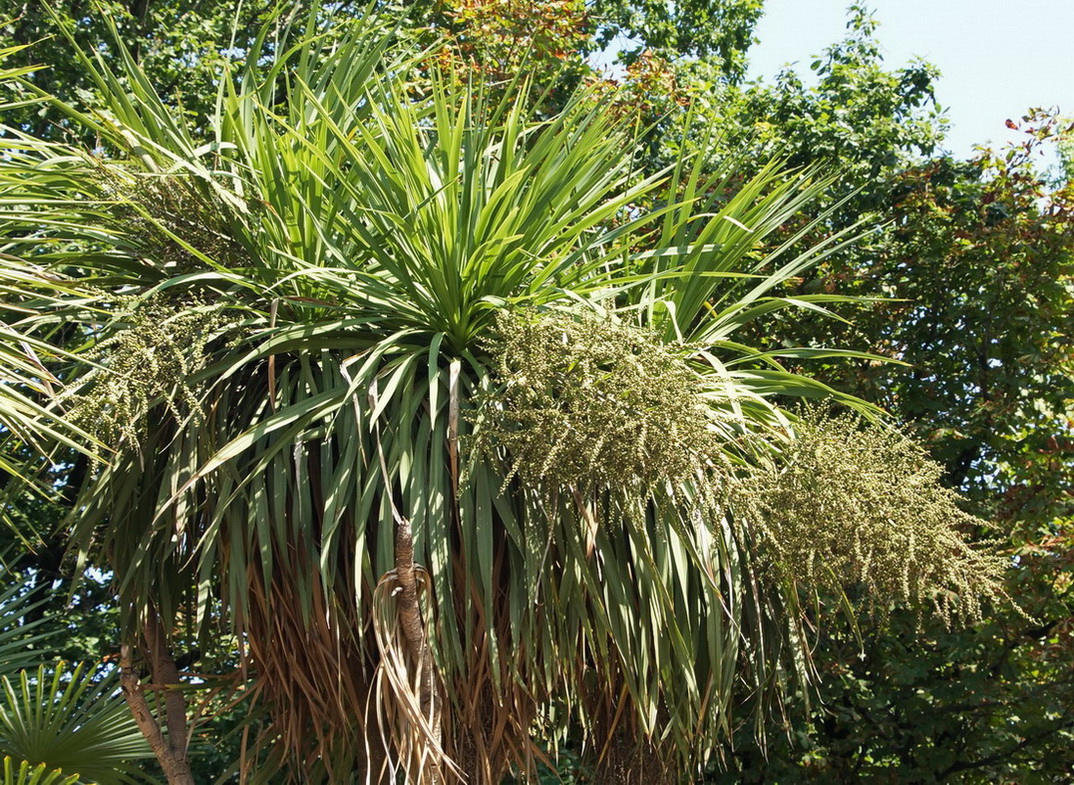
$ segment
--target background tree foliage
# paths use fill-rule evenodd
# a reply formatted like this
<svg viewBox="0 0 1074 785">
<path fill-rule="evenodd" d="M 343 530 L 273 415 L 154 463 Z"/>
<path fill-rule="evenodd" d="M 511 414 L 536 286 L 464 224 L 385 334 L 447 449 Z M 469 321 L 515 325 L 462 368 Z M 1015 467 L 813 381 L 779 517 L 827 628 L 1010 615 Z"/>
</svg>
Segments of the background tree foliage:
<svg viewBox="0 0 1074 785">
<path fill-rule="evenodd" d="M 71 45 L 62 31 L 67 31 L 81 47 L 102 47 L 104 54 L 112 54 L 109 20 L 113 21 L 128 49 L 162 90 L 196 117 L 208 116 L 215 94 L 214 78 L 223 60 L 232 59 L 248 49 L 254 35 L 276 4 L 268 0 L 217 2 L 193 0 L 106 0 L 99 2 L 64 0 L 53 4 L 30 1 L 14 3 L 4 10 L 3 27 L 6 44 L 31 47 L 13 55 L 12 64 L 43 65 L 30 79 L 42 89 L 68 101 L 84 100 L 93 105 L 95 87 L 71 53 Z M 8 114 L 9 120 L 39 136 L 57 136 L 67 133 L 68 119 L 51 107 L 38 104 Z M 229 51 L 232 29 L 237 33 L 233 51 Z"/>
<path fill-rule="evenodd" d="M 754 41 L 753 30 L 763 11 L 763 0 L 689 0 L 685 2 L 667 3 L 648 0 L 629 2 L 622 0 L 596 0 L 586 8 L 594 41 L 586 50 L 592 51 L 614 46 L 619 50 L 619 58 L 626 64 L 633 63 L 645 50 L 666 58 L 688 57 L 701 59 L 713 65 L 722 78 L 731 84 L 741 82 L 745 75 L 747 50 Z"/>
<path fill-rule="evenodd" d="M 999 612 L 982 627 L 954 634 L 931 627 L 919 632 L 907 619 L 896 619 L 891 630 L 865 636 L 864 660 L 850 656 L 857 642 L 846 632 L 846 644 L 822 655 L 832 712 L 819 715 L 812 750 L 802 764 L 822 778 L 878 777 L 895 770 L 928 781 L 949 779 L 988 782 L 1009 778 L 1045 782 L 1069 773 L 1074 679 L 1067 664 L 1071 652 L 1070 535 L 1072 521 L 1072 364 L 1072 231 L 1068 184 L 1052 189 L 1035 166 L 1038 145 L 1054 136 L 1055 120 L 1032 116 L 1027 142 L 998 153 L 986 150 L 965 163 L 941 157 L 913 165 L 889 179 L 894 203 L 885 211 L 893 223 L 866 266 L 830 269 L 831 285 L 883 292 L 900 299 L 872 305 L 854 316 L 855 329 L 875 352 L 909 362 L 908 366 L 861 363 L 848 374 L 833 368 L 835 379 L 895 412 L 928 443 L 933 454 L 946 468 L 947 482 L 967 494 L 974 509 L 999 524 L 1020 567 L 1012 574 L 1011 590 L 1034 620 Z"/>
<path fill-rule="evenodd" d="M 785 74 L 775 88 L 754 87 L 751 95 L 715 104 L 744 118 L 755 138 L 785 138 L 799 160 L 834 159 L 846 173 L 831 198 L 847 198 L 846 220 L 866 212 L 876 228 L 869 241 L 825 262 L 816 274 L 791 285 L 792 292 L 841 291 L 891 298 L 846 312 L 853 325 L 806 318 L 788 321 L 771 341 L 811 345 L 850 344 L 909 364 L 857 362 L 820 370 L 823 378 L 887 407 L 923 439 L 946 469 L 947 483 L 967 493 L 975 510 L 996 522 L 1020 568 L 1012 574 L 1011 591 L 1035 619 L 999 612 L 981 627 L 955 634 L 896 615 L 890 628 L 839 631 L 817 654 L 825 685 L 807 734 L 795 723 L 790 736 L 771 733 L 779 753 L 767 759 L 744 738 L 737 750 L 736 775 L 766 781 L 950 780 L 989 782 L 1005 779 L 1046 782 L 1069 776 L 1074 764 L 1069 748 L 1072 725 L 1071 623 L 1072 427 L 1072 248 L 1069 181 L 1041 170 L 1041 151 L 1068 137 L 1069 127 L 1048 112 L 1032 111 L 1021 121 L 1025 142 L 959 162 L 942 151 L 943 117 L 928 106 L 935 74 L 924 64 L 888 73 L 879 64 L 872 25 L 857 11 L 850 18 L 851 37 L 811 64 L 820 78 L 813 87 Z"/>
</svg>

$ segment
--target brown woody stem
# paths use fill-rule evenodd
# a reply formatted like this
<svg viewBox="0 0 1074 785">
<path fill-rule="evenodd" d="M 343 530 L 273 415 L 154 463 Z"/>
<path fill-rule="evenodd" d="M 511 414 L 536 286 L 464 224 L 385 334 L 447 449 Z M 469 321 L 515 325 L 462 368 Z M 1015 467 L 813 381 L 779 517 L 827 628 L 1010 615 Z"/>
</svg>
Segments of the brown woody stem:
<svg viewBox="0 0 1074 785">
<path fill-rule="evenodd" d="M 153 688 L 164 694 L 166 736 L 149 705 L 141 679 L 134 667 L 131 646 L 123 643 L 120 652 L 121 684 L 125 699 L 138 726 L 161 765 L 169 785 L 195 785 L 187 756 L 187 729 L 185 700 L 180 689 L 179 675 L 155 610 L 151 609 L 146 621 L 145 631 Z"/>
</svg>

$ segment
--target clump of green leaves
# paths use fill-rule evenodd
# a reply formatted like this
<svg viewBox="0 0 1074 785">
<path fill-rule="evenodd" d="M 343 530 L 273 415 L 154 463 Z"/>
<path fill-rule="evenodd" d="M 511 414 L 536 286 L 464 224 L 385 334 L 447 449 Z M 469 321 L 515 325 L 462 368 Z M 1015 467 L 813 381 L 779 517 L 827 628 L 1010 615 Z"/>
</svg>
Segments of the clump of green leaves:
<svg viewBox="0 0 1074 785">
<path fill-rule="evenodd" d="M 511 472 L 533 486 L 552 493 L 569 488 L 585 493 L 606 489 L 653 489 L 659 484 L 675 484 L 709 474 L 721 461 L 709 428 L 713 415 L 701 400 L 698 378 L 688 365 L 686 347 L 663 344 L 646 330 L 595 317 L 552 312 L 508 311 L 499 314 L 490 350 L 495 363 L 496 392 L 485 401 L 479 436 L 484 445 L 505 450 L 511 463 Z"/>
<path fill-rule="evenodd" d="M 207 259 L 222 266 L 242 266 L 249 261 L 249 256 L 234 238 L 233 228 L 228 224 L 228 216 L 238 209 L 245 211 L 253 209 L 250 205 L 227 202 L 216 193 L 208 193 L 198 188 L 191 178 L 174 175 L 144 175 L 130 177 L 113 172 L 103 175 L 106 192 L 121 202 L 115 213 L 124 233 L 137 249 L 138 254 L 160 266 L 183 269 L 208 269 Z"/>
<path fill-rule="evenodd" d="M 917 444 L 892 427 L 864 424 L 858 416 L 822 416 L 809 411 L 795 427 L 796 437 L 788 446 L 780 466 L 756 471 L 740 485 L 739 499 L 761 529 L 766 561 L 784 578 L 816 588 L 840 591 L 855 584 L 866 588 L 865 603 L 881 618 L 886 617 L 892 602 L 904 602 L 923 609 L 931 605 L 948 626 L 956 616 L 969 620 L 980 620 L 984 602 L 1007 598 L 1002 583 L 1006 561 L 986 546 L 973 547 L 962 533 L 983 526 L 983 522 L 959 508 L 957 494 L 941 485 L 942 466 L 930 460 Z"/>
<path fill-rule="evenodd" d="M 114 320 L 116 327 L 86 356 L 97 365 L 86 376 L 86 381 L 74 399 L 71 415 L 74 420 L 106 444 L 139 444 L 146 429 L 148 413 L 160 404 L 177 419 L 200 416 L 200 407 L 191 377 L 203 367 L 207 345 L 224 323 L 220 309 L 201 303 L 174 303 L 161 299 L 137 300 L 132 298 Z"/>
</svg>

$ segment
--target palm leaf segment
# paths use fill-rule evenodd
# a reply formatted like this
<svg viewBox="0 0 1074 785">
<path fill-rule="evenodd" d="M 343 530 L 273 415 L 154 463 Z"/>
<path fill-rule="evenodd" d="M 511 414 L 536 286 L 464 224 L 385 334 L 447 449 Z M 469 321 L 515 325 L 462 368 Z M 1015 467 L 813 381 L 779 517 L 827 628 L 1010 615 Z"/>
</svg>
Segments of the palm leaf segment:
<svg viewBox="0 0 1074 785">
<path fill-rule="evenodd" d="M 49 671 L 42 665 L 32 672 L 22 670 L 17 678 L 2 677 L 3 695 L 0 701 L 0 750 L 20 761 L 39 762 L 37 772 L 45 767 L 73 774 L 71 781 L 100 784 L 136 782 L 137 760 L 149 756 L 149 749 L 123 700 L 118 695 L 118 673 L 102 680 L 92 680 L 82 664 L 68 670 L 62 662 Z"/>
<path fill-rule="evenodd" d="M 50 628 L 47 617 L 29 621 L 29 614 L 39 609 L 43 600 L 34 600 L 24 583 L 15 580 L 4 570 L 0 570 L 0 579 L 12 584 L 0 593 L 0 754 L 3 758 L 3 781 L 8 785 L 69 785 L 92 782 L 104 785 L 136 782 L 137 762 L 151 753 L 119 692 L 118 673 L 100 674 L 82 664 L 69 667 L 62 660 L 48 667 L 40 664 L 60 636 L 60 631 Z"/>
<path fill-rule="evenodd" d="M 92 454 L 99 446 L 89 434 L 65 419 L 56 401 L 63 385 L 46 367 L 50 359 L 63 353 L 48 340 L 49 336 L 36 334 L 33 324 L 39 308 L 55 305 L 59 298 L 76 296 L 67 284 L 37 265 L 29 264 L 0 250 L 0 472 L 10 477 L 3 487 L 3 498 L 15 495 L 27 487 L 36 488 L 34 473 L 41 467 L 41 455 L 56 446 Z M 7 58 L 24 47 L 0 48 L 0 80 L 14 80 L 33 69 L 1 67 Z M 0 100 L 0 113 L 21 105 L 23 101 Z M 12 525 L 5 503 L 0 509 L 0 524 Z M 0 238 L 8 234 L 6 216 L 0 211 Z"/>
<path fill-rule="evenodd" d="M 4 785 L 75 785 L 78 781 L 78 775 L 65 775 L 59 771 L 47 771 L 44 764 L 33 767 L 25 761 L 15 762 L 10 756 L 3 759 Z"/>
<path fill-rule="evenodd" d="M 330 51 L 314 36 L 222 82 L 218 114 L 208 129 L 190 129 L 163 105 L 129 57 L 117 71 L 84 57 L 109 106 L 92 116 L 68 107 L 71 120 L 99 134 L 105 155 L 39 142 L 8 128 L 0 170 L 6 250 L 73 276 L 100 294 L 91 309 L 83 299 L 43 309 L 40 322 L 81 322 L 99 365 L 123 368 L 120 385 L 97 365 L 73 369 L 97 430 L 117 451 L 84 494 L 73 532 L 89 558 L 110 554 L 133 630 L 141 613 L 158 613 L 170 625 L 181 608 L 195 608 L 203 630 L 220 623 L 217 599 L 246 650 L 257 693 L 275 712 L 268 738 L 338 783 L 344 771 L 408 769 L 412 778 L 439 781 L 460 769 L 478 782 L 496 782 L 507 766 L 533 767 L 532 733 L 579 727 L 601 765 L 662 773 L 702 765 L 729 729 L 735 689 L 762 696 L 796 655 L 792 598 L 755 581 L 747 532 L 731 515 L 701 514 L 695 500 L 703 476 L 637 487 L 631 500 L 599 486 L 540 490 L 527 484 L 502 449 L 475 450 L 472 436 L 498 395 L 493 347 L 498 313 L 563 314 L 638 332 L 681 351 L 727 464 L 764 459 L 785 433 L 777 396 L 831 393 L 734 340 L 738 327 L 788 305 L 823 309 L 823 298 L 791 302 L 770 291 L 844 242 L 840 237 L 797 257 L 793 242 L 757 259 L 759 242 L 807 204 L 825 183 L 769 165 L 727 199 L 730 168 L 705 177 L 703 161 L 645 178 L 633 166 L 630 129 L 593 96 L 582 93 L 554 119 L 533 121 L 522 106 L 487 106 L 476 91 L 455 92 L 434 77 L 422 97 L 414 93 L 415 67 L 372 19 Z"/>
</svg>

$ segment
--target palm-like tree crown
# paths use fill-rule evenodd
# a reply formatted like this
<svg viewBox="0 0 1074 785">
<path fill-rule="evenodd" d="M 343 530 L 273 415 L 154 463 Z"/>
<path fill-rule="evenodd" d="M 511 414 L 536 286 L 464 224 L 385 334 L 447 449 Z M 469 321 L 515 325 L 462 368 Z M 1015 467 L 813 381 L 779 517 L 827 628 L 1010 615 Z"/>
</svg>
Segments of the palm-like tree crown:
<svg viewBox="0 0 1074 785">
<path fill-rule="evenodd" d="M 436 783 L 463 772 L 474 782 L 498 782 L 508 767 L 534 768 L 533 734 L 576 728 L 601 767 L 655 782 L 704 765 L 730 727 L 736 694 L 762 704 L 774 685 L 805 668 L 795 595 L 783 579 L 761 579 L 749 528 L 729 500 L 729 489 L 750 466 L 771 463 L 791 434 L 782 399 L 836 394 L 735 340 L 738 328 L 784 307 L 822 309 L 829 295 L 782 299 L 773 290 L 848 240 L 838 235 L 803 254 L 793 251 L 812 228 L 761 255 L 762 243 L 827 185 L 812 174 L 769 166 L 732 189 L 735 168 L 691 159 L 648 177 L 632 161 L 632 125 L 598 97 L 582 91 L 554 118 L 532 118 L 523 104 L 493 103 L 426 72 L 377 20 L 366 19 L 331 49 L 320 36 L 261 43 L 273 57 L 252 56 L 242 73 L 221 80 L 217 114 L 208 129 L 193 129 L 164 105 L 129 58 L 114 69 L 84 57 L 108 104 L 93 114 L 67 107 L 71 120 L 98 134 L 97 151 L 36 141 L 8 128 L 0 170 L 0 202 L 7 249 L 77 279 L 82 294 L 37 303 L 33 329 L 79 325 L 84 363 L 66 368 L 73 390 L 65 403 L 75 420 L 114 450 L 84 489 L 72 527 L 85 559 L 108 557 L 133 634 L 160 621 L 172 637 L 226 627 L 234 634 L 257 701 L 271 720 L 263 734 L 310 779 L 388 781 L 389 771 Z M 802 348 L 781 353 L 800 359 L 839 352 Z"/>
</svg>

